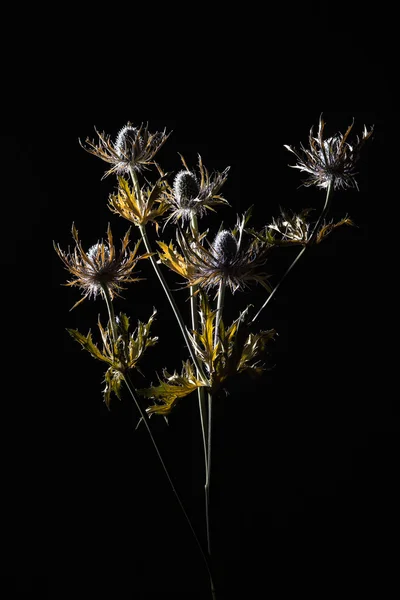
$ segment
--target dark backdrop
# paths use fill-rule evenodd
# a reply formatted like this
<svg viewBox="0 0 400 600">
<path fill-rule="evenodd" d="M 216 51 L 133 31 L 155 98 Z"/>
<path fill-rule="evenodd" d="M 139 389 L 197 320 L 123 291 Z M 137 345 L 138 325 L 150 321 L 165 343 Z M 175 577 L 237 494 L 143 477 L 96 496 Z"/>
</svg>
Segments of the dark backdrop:
<svg viewBox="0 0 400 600">
<path fill-rule="evenodd" d="M 87 301 L 70 313 L 80 291 L 60 286 L 68 277 L 51 246 L 54 239 L 65 249 L 71 242 L 70 229 L 73 221 L 86 248 L 104 236 L 110 221 L 117 243 L 129 225 L 107 209 L 107 197 L 116 184 L 113 176 L 101 181 L 106 165 L 80 148 L 77 139 L 95 135 L 93 124 L 114 136 L 129 118 L 136 124 L 148 120 L 150 129 L 174 131 L 157 157 L 164 169 L 175 173 L 180 167 L 178 151 L 194 166 L 199 152 L 209 171 L 232 167 L 223 190 L 233 209 L 221 208 L 206 223 L 216 233 L 221 219 L 228 228 L 249 205 L 254 205 L 253 226 L 262 226 L 278 213 L 280 207 L 322 209 L 324 192 L 300 186 L 301 174 L 287 166 L 295 161 L 282 145 L 306 143 L 310 126 L 317 126 L 321 108 L 282 110 L 266 117 L 258 98 L 257 111 L 223 113 L 220 103 L 214 110 L 175 117 L 145 110 L 63 117 L 56 121 L 46 117 L 25 122 L 25 128 L 2 137 L 3 186 L 2 267 L 6 275 L 2 288 L 3 413 L 1 423 L 5 511 L 2 524 L 11 561 L 27 569 L 57 573 L 52 585 L 72 586 L 76 574 L 82 573 L 89 591 L 103 584 L 102 570 L 112 572 L 114 597 L 129 597 L 134 588 L 162 596 L 178 592 L 189 598 L 207 598 L 207 577 L 194 542 L 159 465 L 144 428 L 135 429 L 139 418 L 127 393 L 107 410 L 102 401 L 103 369 L 68 336 L 67 327 L 96 331 L 97 314 L 107 319 L 101 300 Z M 284 590 L 313 586 L 322 594 L 347 580 L 354 591 L 361 577 L 384 559 L 390 571 L 390 558 L 385 548 L 397 523 L 394 488 L 397 435 L 382 357 L 386 352 L 381 336 L 385 315 L 378 300 L 379 274 L 376 259 L 376 221 L 382 203 L 386 113 L 350 111 L 324 112 L 328 135 L 345 130 L 354 116 L 356 133 L 375 124 L 374 140 L 367 144 L 359 165 L 359 190 L 334 193 L 331 215 L 334 219 L 349 214 L 357 226 L 338 229 L 321 245 L 308 251 L 259 319 L 259 327 L 276 329 L 279 335 L 269 348 L 268 370 L 258 382 L 241 378 L 215 404 L 211 521 L 218 584 L 228 592 L 237 589 L 250 598 L 252 587 L 278 585 Z M 150 422 L 174 481 L 203 541 L 203 467 L 196 395 L 183 399 L 168 421 L 155 417 Z M 147 319 L 154 305 L 159 310 L 153 331 L 161 340 L 146 353 L 142 366 L 146 382 L 155 381 L 162 368 L 179 369 L 186 352 L 168 306 L 147 262 L 139 266 L 146 281 L 131 286 L 117 306 L 131 314 L 132 321 Z M 249 302 L 259 307 L 266 295 L 262 289 L 254 288 L 249 292 L 227 296 L 227 320 L 233 319 Z M 277 281 L 289 262 L 284 254 L 269 265 L 272 283 Z M 174 294 L 186 318 L 190 311 L 184 290 Z M 166 274 L 172 287 L 179 288 L 178 276 Z M 174 235 L 171 227 L 162 236 L 167 242 Z"/>
</svg>

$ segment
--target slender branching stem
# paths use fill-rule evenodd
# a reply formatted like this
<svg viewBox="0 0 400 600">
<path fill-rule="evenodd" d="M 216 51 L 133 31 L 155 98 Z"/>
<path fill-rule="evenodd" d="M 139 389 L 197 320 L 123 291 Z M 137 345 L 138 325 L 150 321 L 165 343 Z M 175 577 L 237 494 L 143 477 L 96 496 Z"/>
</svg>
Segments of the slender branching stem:
<svg viewBox="0 0 400 600">
<path fill-rule="evenodd" d="M 154 256 L 147 234 L 146 229 L 144 225 L 140 225 L 139 227 L 144 244 L 148 253 L 151 253 L 150 260 L 154 270 L 161 284 L 170 304 L 176 318 L 189 351 L 194 364 L 198 371 L 201 379 L 205 386 L 209 384 L 207 377 L 206 377 L 189 338 L 187 331 L 178 307 L 173 297 L 162 272 Z M 140 196 L 140 189 L 136 173 L 133 169 L 130 170 L 136 192 Z"/>
<path fill-rule="evenodd" d="M 205 498 L 206 520 L 207 542 L 207 547 L 208 553 L 211 557 L 211 545 L 210 522 L 210 489 L 211 467 L 211 447 L 212 419 L 212 396 L 210 392 L 208 394 L 208 424 L 207 447 L 207 467 L 205 487 Z"/>
<path fill-rule="evenodd" d="M 226 285 L 226 281 L 223 277 L 220 282 L 218 294 L 217 306 L 216 315 L 214 335 L 214 347 L 217 345 L 219 337 L 219 330 L 220 322 L 222 318 L 222 315 L 224 304 Z"/>
<path fill-rule="evenodd" d="M 102 289 L 107 308 L 108 311 L 110 324 L 112 333 L 113 343 L 114 349 L 117 343 L 118 337 L 117 326 L 114 311 L 113 305 L 110 293 L 108 286 L 106 284 L 102 285 Z M 113 353 L 114 355 L 114 350 Z"/>
<path fill-rule="evenodd" d="M 159 460 L 170 485 L 173 492 L 183 513 L 199 549 L 209 575 L 212 595 L 213 600 L 217 599 L 209 561 L 205 553 L 194 529 L 190 519 L 185 509 L 178 493 L 174 485 L 170 475 L 162 457 L 149 425 L 149 418 L 140 405 L 136 397 L 134 387 L 128 373 L 123 374 L 125 383 L 139 412 L 144 423 Z"/>
<path fill-rule="evenodd" d="M 125 383 L 140 414 L 141 418 L 144 423 L 162 467 L 164 471 L 173 492 L 183 513 L 198 546 L 201 554 L 206 566 L 209 576 L 213 600 L 215 600 L 215 590 L 210 567 L 209 562 L 204 552 L 193 526 L 170 476 L 153 435 L 149 425 L 149 418 L 140 405 L 136 397 L 133 385 L 128 373 L 123 373 Z M 108 311 L 114 345 L 115 346 L 118 338 L 117 333 L 115 317 L 112 300 L 107 286 L 103 285 L 103 291 Z"/>
<path fill-rule="evenodd" d="M 208 461 L 207 438 L 207 409 L 204 386 L 197 389 L 198 397 L 199 411 L 202 434 L 205 469 L 205 510 L 206 522 L 207 544 L 209 548 L 209 528 L 208 513 L 209 509 L 208 502 L 208 489 L 207 485 L 208 477 Z M 198 286 L 190 286 L 191 319 L 192 323 L 192 329 L 198 331 L 199 322 L 198 313 L 198 303 L 197 296 L 195 295 Z M 198 224 L 196 215 L 192 212 L 190 224 L 193 237 L 195 237 L 198 233 Z M 197 370 L 197 378 L 199 374 Z"/>
<path fill-rule="evenodd" d="M 208 396 L 208 424 L 207 447 L 207 472 L 205 488 L 206 502 L 206 516 L 207 538 L 207 546 L 209 555 L 211 555 L 210 515 L 210 494 L 211 472 L 212 440 L 212 418 L 213 400 L 212 395 L 209 391 Z M 217 345 L 219 337 L 219 327 L 222 316 L 226 285 L 225 279 L 222 279 L 219 286 L 214 337 L 214 347 Z"/>
<path fill-rule="evenodd" d="M 204 387 L 199 387 L 198 390 L 199 410 L 202 433 L 203 441 L 205 464 L 205 471 L 207 474 L 207 431 L 206 427 L 207 419 L 207 415 L 205 393 Z M 198 313 L 198 303 L 196 293 L 198 286 L 190 286 L 190 295 L 191 313 L 192 329 L 198 331 L 199 322 Z M 191 224 L 191 230 L 194 237 L 198 234 L 198 227 L 197 216 L 192 212 L 190 226 Z M 197 370 L 197 378 L 199 374 Z"/>
<path fill-rule="evenodd" d="M 263 309 L 264 309 L 275 294 L 279 288 L 282 283 L 289 274 L 304 253 L 307 247 L 313 243 L 318 231 L 319 226 L 323 218 L 325 218 L 329 208 L 333 190 L 333 181 L 331 180 L 328 185 L 327 190 L 325 202 L 323 209 L 318 220 L 315 225 L 311 234 L 308 241 L 307 245 L 304 245 L 297 256 L 290 265 L 281 278 L 264 303 L 256 314 L 252 319 L 252 323 L 254 323 Z"/>
<path fill-rule="evenodd" d="M 136 172 L 133 167 L 130 167 L 129 169 L 131 176 L 134 188 L 135 196 L 139 206 L 141 210 L 142 208 L 142 197 L 141 190 Z"/>
</svg>

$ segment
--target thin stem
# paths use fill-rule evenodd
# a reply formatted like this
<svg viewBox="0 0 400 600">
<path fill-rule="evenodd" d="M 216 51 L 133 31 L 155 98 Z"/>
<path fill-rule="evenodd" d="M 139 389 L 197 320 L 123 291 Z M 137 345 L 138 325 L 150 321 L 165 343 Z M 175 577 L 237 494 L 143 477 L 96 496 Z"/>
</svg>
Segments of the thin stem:
<svg viewBox="0 0 400 600">
<path fill-rule="evenodd" d="M 199 387 L 198 390 L 199 410 L 202 433 L 204 453 L 205 463 L 205 471 L 207 474 L 207 439 L 206 426 L 207 418 L 205 394 L 204 387 Z M 190 286 L 190 298 L 191 312 L 192 330 L 198 330 L 199 323 L 198 314 L 197 298 L 196 293 L 198 286 Z M 198 233 L 198 227 L 197 216 L 192 212 L 190 225 L 193 237 L 195 237 Z M 197 375 L 199 378 L 199 374 L 197 370 Z"/>
<path fill-rule="evenodd" d="M 136 199 L 140 208 L 142 208 L 142 196 L 140 187 L 137 175 L 135 170 L 131 167 L 129 167 L 129 169 L 133 183 Z"/>
<path fill-rule="evenodd" d="M 208 396 L 208 424 L 207 447 L 207 473 L 205 486 L 206 506 L 206 517 L 207 539 L 207 546 L 209 555 L 211 555 L 210 515 L 210 494 L 211 472 L 212 440 L 212 416 L 213 402 L 212 395 L 209 391 Z M 226 285 L 225 279 L 222 279 L 219 286 L 217 306 L 215 327 L 214 336 L 214 347 L 217 345 L 219 337 L 219 327 L 222 316 Z"/>
<path fill-rule="evenodd" d="M 219 327 L 222 316 L 222 314 L 224 303 L 225 294 L 226 286 L 226 282 L 224 277 L 220 282 L 218 294 L 218 298 L 217 305 L 215 325 L 214 336 L 214 347 L 217 345 L 219 337 Z"/>
<path fill-rule="evenodd" d="M 186 330 L 183 320 L 178 307 L 171 293 L 163 275 L 153 255 L 151 255 L 150 258 L 151 263 L 169 301 L 178 323 L 194 364 L 198 371 L 203 382 L 208 386 L 209 383 L 203 371 L 197 356 L 194 351 Z M 145 228 L 142 224 L 139 228 L 140 228 L 141 233 L 147 252 L 151 253 L 152 251 Z"/>
<path fill-rule="evenodd" d="M 208 489 L 207 485 L 208 473 L 207 438 L 207 408 L 206 404 L 205 391 L 204 387 L 197 388 L 198 396 L 200 421 L 202 433 L 206 480 L 205 487 L 205 510 L 206 522 L 207 544 L 209 548 L 209 545 L 208 500 Z M 192 329 L 197 331 L 199 325 L 197 299 L 195 295 L 198 286 L 190 286 L 190 295 L 191 313 Z M 190 225 L 193 237 L 195 238 L 198 233 L 198 224 L 196 215 L 192 212 Z M 198 370 L 196 375 L 199 377 Z"/>
<path fill-rule="evenodd" d="M 205 487 L 206 516 L 207 544 L 207 548 L 209 556 L 211 556 L 211 546 L 210 523 L 210 490 L 211 468 L 211 456 L 212 424 L 212 397 L 211 393 L 208 393 L 208 424 L 207 447 L 207 469 Z"/>
<path fill-rule="evenodd" d="M 104 296 L 109 316 L 109 320 L 111 324 L 111 328 L 112 332 L 114 346 L 116 346 L 118 337 L 117 327 L 116 323 L 114 310 L 112 301 L 108 286 L 104 284 L 102 285 L 102 289 Z"/>
<path fill-rule="evenodd" d="M 144 423 L 163 469 L 173 492 L 183 513 L 197 544 L 203 559 L 209 575 L 213 600 L 216 598 L 214 585 L 211 572 L 211 568 L 208 560 L 204 552 L 188 515 L 170 476 L 162 457 L 149 425 L 149 417 L 142 408 L 139 403 L 134 392 L 134 387 L 128 374 L 124 374 L 125 383 L 132 397 Z"/>
<path fill-rule="evenodd" d="M 308 246 L 312 244 L 317 234 L 318 228 L 322 220 L 326 215 L 328 211 L 332 195 L 333 189 L 333 182 L 334 181 L 330 180 L 327 188 L 327 192 L 324 206 L 319 218 L 315 225 L 308 241 L 308 244 L 303 247 L 297 256 L 285 272 L 280 280 L 270 294 L 267 299 L 253 318 L 251 323 L 254 323 L 263 309 L 264 309 L 275 294 L 279 288 L 282 283 L 298 261 L 305 251 Z"/>
<path fill-rule="evenodd" d="M 170 291 L 167 283 L 160 268 L 155 259 L 147 234 L 146 229 L 144 225 L 140 225 L 139 227 L 144 244 L 148 253 L 151 253 L 150 260 L 154 270 L 163 288 L 172 308 L 193 361 L 203 382 L 208 385 L 208 380 L 205 375 L 200 363 L 194 351 L 186 330 L 183 320 L 178 307 Z M 136 172 L 131 167 L 130 171 L 139 205 L 141 205 L 141 195 L 140 188 Z"/>
</svg>

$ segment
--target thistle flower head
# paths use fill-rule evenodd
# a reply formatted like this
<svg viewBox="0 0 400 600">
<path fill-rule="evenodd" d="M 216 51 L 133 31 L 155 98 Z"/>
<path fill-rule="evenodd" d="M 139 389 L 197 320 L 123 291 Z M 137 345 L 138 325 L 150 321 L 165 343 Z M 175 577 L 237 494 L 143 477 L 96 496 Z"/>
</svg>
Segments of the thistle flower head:
<svg viewBox="0 0 400 600">
<path fill-rule="evenodd" d="M 103 294 L 106 287 L 111 296 L 120 296 L 119 292 L 123 289 L 122 284 L 141 280 L 132 276 L 133 270 L 138 260 L 149 257 L 147 254 L 136 256 L 141 241 L 137 242 L 133 251 L 128 250 L 129 238 L 129 229 L 123 238 L 121 251 L 117 254 L 114 245 L 110 226 L 108 226 L 106 242 L 101 241 L 92 246 L 85 252 L 78 237 L 78 232 L 73 224 L 72 233 L 75 243 L 74 251 L 63 252 L 58 245 L 54 244 L 55 250 L 67 269 L 75 278 L 67 282 L 67 286 L 78 286 L 83 292 L 83 298 L 75 304 L 73 309 L 86 298 L 95 298 L 99 293 Z"/>
<path fill-rule="evenodd" d="M 242 249 L 242 236 L 244 227 L 249 215 L 249 210 L 232 230 L 222 229 L 216 236 L 214 240 L 207 249 L 202 242 L 204 235 L 196 238 L 189 238 L 181 232 L 178 237 L 184 257 L 174 257 L 176 264 L 176 271 L 184 275 L 192 286 L 196 285 L 207 290 L 218 286 L 222 280 L 228 285 L 233 293 L 237 290 L 246 287 L 249 282 L 254 281 L 258 282 L 266 288 L 270 289 L 266 281 L 268 276 L 260 271 L 260 267 L 266 263 L 269 246 L 256 239 L 250 242 L 245 249 Z M 175 268 L 171 261 L 172 253 L 170 253 L 167 263 L 170 267 Z M 183 272 L 181 263 L 184 259 L 186 268 Z M 163 256 L 159 257 L 163 260 Z"/>
<path fill-rule="evenodd" d="M 145 170 L 150 164 L 154 164 L 152 160 L 158 151 L 168 138 L 170 134 L 166 134 L 165 129 L 163 132 L 149 133 L 147 125 L 137 128 L 133 126 L 128 122 L 119 132 L 114 143 L 110 136 L 95 129 L 99 139 L 98 143 L 88 138 L 86 140 L 86 145 L 80 142 L 81 146 L 88 152 L 111 164 L 113 166 L 105 173 L 104 177 L 112 173 L 120 175 L 128 173 L 130 169 L 137 171 Z"/>
<path fill-rule="evenodd" d="M 228 176 L 229 166 L 222 173 L 216 172 L 210 175 L 206 168 L 203 164 L 200 155 L 198 162 L 198 174 L 189 168 L 186 163 L 184 158 L 181 156 L 182 163 L 185 168 L 176 174 L 172 188 L 166 197 L 170 208 L 170 214 L 166 222 L 167 223 L 171 220 L 176 223 L 180 220 L 189 222 L 192 216 L 203 217 L 208 210 L 213 210 L 213 206 L 220 204 L 229 204 L 219 193 L 222 186 L 226 181 Z"/>
<path fill-rule="evenodd" d="M 238 243 L 231 231 L 225 230 L 221 230 L 217 235 L 212 245 L 212 252 L 214 256 L 218 258 L 219 262 L 227 267 L 233 263 L 237 255 L 238 251 Z"/>
<path fill-rule="evenodd" d="M 193 202 L 197 200 L 200 192 L 200 187 L 195 173 L 187 170 L 182 170 L 176 175 L 173 186 L 174 197 L 182 208 L 189 207 Z"/>
<path fill-rule="evenodd" d="M 321 188 L 327 188 L 331 181 L 335 189 L 357 187 L 355 165 L 359 158 L 361 149 L 366 141 L 372 136 L 373 128 L 368 131 L 365 125 L 361 138 L 357 135 L 355 143 L 351 144 L 347 141 L 352 130 L 354 123 L 349 126 L 344 135 L 340 133 L 324 140 L 324 133 L 325 123 L 321 117 L 319 122 L 318 135 L 314 137 L 312 127 L 309 136 L 309 149 L 305 148 L 301 143 L 299 151 L 287 145 L 283 146 L 296 155 L 298 163 L 292 167 L 309 174 L 308 178 L 303 182 L 305 186 L 315 185 Z"/>
</svg>

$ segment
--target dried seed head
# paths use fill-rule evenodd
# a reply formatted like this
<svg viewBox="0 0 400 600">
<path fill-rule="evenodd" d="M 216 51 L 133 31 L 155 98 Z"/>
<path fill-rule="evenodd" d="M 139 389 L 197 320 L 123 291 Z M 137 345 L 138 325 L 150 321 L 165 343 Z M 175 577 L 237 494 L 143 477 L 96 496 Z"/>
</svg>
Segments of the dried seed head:
<svg viewBox="0 0 400 600">
<path fill-rule="evenodd" d="M 86 143 L 81 145 L 86 151 L 100 158 L 113 166 L 105 173 L 104 177 L 114 172 L 120 175 L 127 173 L 131 169 L 138 171 L 148 168 L 148 165 L 153 165 L 153 158 L 169 136 L 165 131 L 152 134 L 148 132 L 148 127 L 142 125 L 138 128 L 134 127 L 128 122 L 119 132 L 114 143 L 110 136 L 95 129 L 99 139 L 97 143 L 94 140 L 86 139 Z"/>
<path fill-rule="evenodd" d="M 334 189 L 357 187 L 355 166 L 359 158 L 361 150 L 367 140 L 372 136 L 373 128 L 368 131 L 365 125 L 361 137 L 357 136 L 355 141 L 352 145 L 347 141 L 354 125 L 350 125 L 344 134 L 339 133 L 324 140 L 324 133 L 325 123 L 321 117 L 319 123 L 318 135 L 314 137 L 312 128 L 309 135 L 309 148 L 305 148 L 301 143 L 299 151 L 287 145 L 284 147 L 297 156 L 297 164 L 292 166 L 308 174 L 308 178 L 303 182 L 305 186 L 315 185 L 321 188 L 327 188 L 329 184 L 333 184 Z"/>
<path fill-rule="evenodd" d="M 235 238 L 231 232 L 227 230 L 221 230 L 217 235 L 213 243 L 212 251 L 215 257 L 220 264 L 225 266 L 231 264 L 237 256 L 238 250 L 238 244 Z"/>
<path fill-rule="evenodd" d="M 103 244 L 99 243 L 97 243 L 88 249 L 87 255 L 90 259 L 96 263 L 96 264 L 99 263 L 103 256 L 104 256 L 105 260 L 109 260 L 110 256 L 110 252 L 108 247 L 107 247 Z"/>
<path fill-rule="evenodd" d="M 114 147 L 118 155 L 122 158 L 126 157 L 130 154 L 132 146 L 136 143 L 137 139 L 142 146 L 143 143 L 140 137 L 138 140 L 138 129 L 130 125 L 125 125 L 119 132 L 116 139 Z"/>
<path fill-rule="evenodd" d="M 187 207 L 196 199 L 197 199 L 200 191 L 200 187 L 195 174 L 186 170 L 182 170 L 176 175 L 173 186 L 175 197 L 178 203 L 182 207 Z"/>
</svg>

